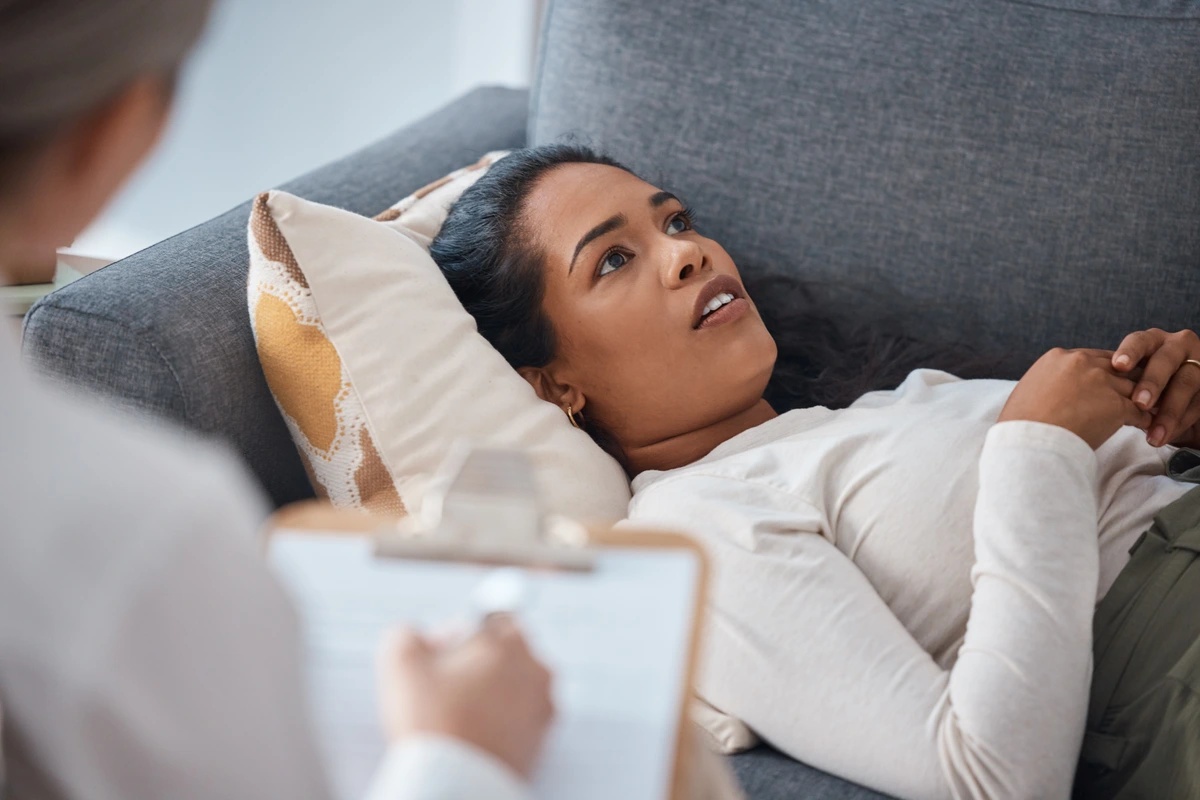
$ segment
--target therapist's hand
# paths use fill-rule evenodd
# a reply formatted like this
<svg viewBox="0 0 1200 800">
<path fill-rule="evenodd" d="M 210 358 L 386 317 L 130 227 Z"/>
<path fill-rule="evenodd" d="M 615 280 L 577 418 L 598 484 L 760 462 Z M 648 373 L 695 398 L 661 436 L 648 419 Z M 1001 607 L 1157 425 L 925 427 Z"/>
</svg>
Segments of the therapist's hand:
<svg viewBox="0 0 1200 800">
<path fill-rule="evenodd" d="M 529 778 L 553 715 L 550 672 L 534 658 L 518 628 L 509 616 L 492 616 L 479 632 L 461 644 L 450 646 L 431 641 L 410 630 L 398 630 L 389 635 L 381 646 L 378 665 L 381 711 L 385 730 L 392 742 L 420 734 L 448 735 L 469 743 L 495 756 L 524 778 Z"/>
</svg>

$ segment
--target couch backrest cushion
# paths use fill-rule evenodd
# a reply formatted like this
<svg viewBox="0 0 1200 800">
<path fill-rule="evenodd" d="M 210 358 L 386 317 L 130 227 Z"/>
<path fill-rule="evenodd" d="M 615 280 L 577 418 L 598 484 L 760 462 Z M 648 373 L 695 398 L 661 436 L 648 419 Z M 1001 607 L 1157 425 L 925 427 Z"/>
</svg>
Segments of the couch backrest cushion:
<svg viewBox="0 0 1200 800">
<path fill-rule="evenodd" d="M 663 5 L 632 0 L 555 0 L 549 12 L 531 106 L 530 139 L 539 144 L 573 133 L 682 195 L 697 211 L 699 226 L 724 244 L 745 271 L 765 268 L 794 271 L 836 297 L 864 288 L 905 318 L 912 334 L 965 341 L 1008 354 L 1013 372 L 1051 345 L 1115 346 L 1124 332 L 1150 325 L 1172 328 L 1196 325 L 1200 285 L 1200 1 L 1071 0 L 1036 2 L 993 0 L 828 1 L 754 0 Z"/>
</svg>

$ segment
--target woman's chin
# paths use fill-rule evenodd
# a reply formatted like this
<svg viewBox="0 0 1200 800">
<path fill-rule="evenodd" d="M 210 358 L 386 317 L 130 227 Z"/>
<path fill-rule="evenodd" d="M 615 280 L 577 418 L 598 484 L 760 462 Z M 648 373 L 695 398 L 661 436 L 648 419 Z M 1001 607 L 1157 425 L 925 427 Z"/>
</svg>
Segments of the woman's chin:
<svg viewBox="0 0 1200 800">
<path fill-rule="evenodd" d="M 740 364 L 739 372 L 760 363 L 773 363 L 778 352 L 775 342 L 753 305 L 747 300 L 739 298 L 713 313 L 696 331 L 700 335 L 696 340 L 709 355 L 713 352 L 712 348 L 718 348 L 721 354 L 719 358 L 723 361 L 727 358 Z M 728 316 L 707 322 L 728 310 Z M 711 354 L 704 358 L 712 358 Z"/>
</svg>

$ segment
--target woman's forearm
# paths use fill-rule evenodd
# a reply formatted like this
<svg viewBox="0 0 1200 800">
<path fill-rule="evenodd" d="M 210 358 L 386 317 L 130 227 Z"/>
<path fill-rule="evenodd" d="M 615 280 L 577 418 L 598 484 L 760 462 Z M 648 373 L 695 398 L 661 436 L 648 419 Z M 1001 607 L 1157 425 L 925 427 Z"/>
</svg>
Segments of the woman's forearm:
<svg viewBox="0 0 1200 800">
<path fill-rule="evenodd" d="M 972 797 L 1068 796 L 1086 716 L 1091 670 L 1091 627 L 1098 572 L 1096 470 L 1094 454 L 1084 441 L 1059 427 L 1029 422 L 1008 422 L 991 429 L 980 460 L 980 486 L 975 513 L 975 565 L 971 573 L 974 589 L 968 630 L 950 678 L 949 699 L 939 726 L 938 747 L 956 796 Z"/>
</svg>

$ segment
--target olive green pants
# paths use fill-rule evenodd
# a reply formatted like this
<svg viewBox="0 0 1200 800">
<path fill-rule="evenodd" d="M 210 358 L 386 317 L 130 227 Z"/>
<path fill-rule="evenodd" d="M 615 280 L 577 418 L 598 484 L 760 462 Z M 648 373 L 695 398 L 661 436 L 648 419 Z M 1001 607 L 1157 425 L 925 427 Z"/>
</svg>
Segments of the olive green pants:
<svg viewBox="0 0 1200 800">
<path fill-rule="evenodd" d="M 1164 800 L 1175 798 L 1200 798 L 1200 491 L 1198 487 L 1162 510 L 1131 552 L 1131 559 L 1097 608 L 1094 624 L 1094 670 L 1087 726 L 1075 783 L 1075 798 L 1142 798 Z"/>
</svg>

